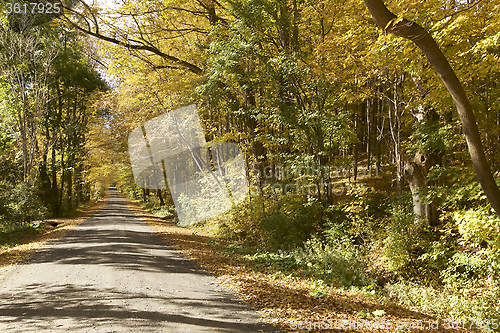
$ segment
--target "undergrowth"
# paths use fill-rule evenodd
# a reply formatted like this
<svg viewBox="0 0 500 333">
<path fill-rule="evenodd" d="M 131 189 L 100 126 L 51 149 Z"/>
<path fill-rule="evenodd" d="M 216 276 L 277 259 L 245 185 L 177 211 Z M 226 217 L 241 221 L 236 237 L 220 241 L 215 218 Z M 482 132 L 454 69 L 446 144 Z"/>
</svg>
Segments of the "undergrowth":
<svg viewBox="0 0 500 333">
<path fill-rule="evenodd" d="M 274 270 L 286 273 L 292 273 L 299 276 L 313 277 L 318 280 L 324 281 L 327 285 L 333 285 L 338 287 L 363 286 L 373 283 L 372 279 L 364 271 L 365 264 L 362 260 L 363 256 L 361 255 L 359 250 L 351 246 L 345 246 L 345 244 L 327 245 L 316 239 L 310 239 L 303 246 L 290 251 L 267 252 L 259 251 L 255 253 L 246 255 L 246 257 L 257 265 L 268 267 Z"/>
<path fill-rule="evenodd" d="M 11 246 L 19 244 L 33 238 L 39 234 L 43 231 L 43 225 L 36 223 L 31 223 L 20 226 L 4 226 L 0 228 L 0 248 L 7 246 Z"/>
</svg>

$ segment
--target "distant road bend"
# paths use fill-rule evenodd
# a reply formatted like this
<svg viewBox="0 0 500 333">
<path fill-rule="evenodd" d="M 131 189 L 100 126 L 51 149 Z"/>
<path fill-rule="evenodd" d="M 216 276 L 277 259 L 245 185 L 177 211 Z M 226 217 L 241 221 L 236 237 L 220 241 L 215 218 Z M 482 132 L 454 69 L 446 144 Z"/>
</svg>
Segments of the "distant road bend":
<svg viewBox="0 0 500 333">
<path fill-rule="evenodd" d="M 214 279 L 199 269 L 193 261 L 184 257 L 153 234 L 147 225 L 128 209 L 123 199 L 111 187 L 109 201 L 103 209 L 68 233 L 65 237 L 47 244 L 25 263 L 16 266 L 0 278 L 0 332 L 262 332 L 276 332 L 276 328 L 258 322 L 259 315 L 228 292 L 217 286 Z"/>
</svg>

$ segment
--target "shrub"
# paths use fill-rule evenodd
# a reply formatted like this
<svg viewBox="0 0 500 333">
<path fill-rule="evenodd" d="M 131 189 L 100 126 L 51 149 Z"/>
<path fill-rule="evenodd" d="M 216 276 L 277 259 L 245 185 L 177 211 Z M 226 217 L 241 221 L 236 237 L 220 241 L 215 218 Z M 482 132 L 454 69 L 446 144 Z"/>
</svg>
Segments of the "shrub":
<svg viewBox="0 0 500 333">
<path fill-rule="evenodd" d="M 342 286 L 363 286 L 371 284 L 373 282 L 365 273 L 364 269 L 365 265 L 363 261 L 364 256 L 361 250 L 348 242 L 338 242 L 324 245 L 318 239 L 311 239 L 305 243 L 304 249 L 297 249 L 295 255 L 298 264 L 315 277 L 328 283 L 335 284 Z"/>
<path fill-rule="evenodd" d="M 371 240 L 376 238 L 380 231 L 381 223 L 388 212 L 389 206 L 387 197 L 379 192 L 361 185 L 351 188 L 352 193 L 340 203 L 330 205 L 325 211 L 325 220 L 323 232 L 326 238 L 332 240 L 340 240 L 347 238 L 357 245 L 367 245 Z"/>
<path fill-rule="evenodd" d="M 1 202 L 4 219 L 12 223 L 22 223 L 42 219 L 47 215 L 47 209 L 43 204 L 36 187 L 33 182 L 21 182 L 15 185 L 4 183 L 2 185 L 4 193 L 5 193 L 0 200 Z"/>
<path fill-rule="evenodd" d="M 474 168 L 461 166 L 460 164 L 455 166 L 434 166 L 430 171 L 428 176 L 429 180 L 442 181 L 450 185 L 444 186 L 435 186 L 432 191 L 434 191 L 437 198 L 439 198 L 441 209 L 454 211 L 466 208 L 470 208 L 478 204 L 487 204 L 486 197 L 478 180 Z M 500 180 L 500 174 L 498 171 L 495 176 L 498 183 Z"/>
<path fill-rule="evenodd" d="M 406 204 L 411 200 L 402 198 L 403 202 L 394 204 L 392 210 L 392 215 L 389 219 L 384 231 L 382 240 L 383 246 L 383 260 L 387 270 L 394 274 L 408 279 L 424 281 L 428 283 L 435 283 L 440 281 L 440 272 L 445 269 L 448 261 L 456 252 L 456 241 L 452 235 L 429 226 L 416 226 L 411 204 Z"/>
<path fill-rule="evenodd" d="M 465 319 L 472 318 L 479 320 L 498 318 L 500 314 L 500 306 L 498 305 L 500 300 L 500 288 L 466 289 L 462 287 L 458 288 L 447 288 L 427 286 L 412 282 L 404 281 L 400 281 L 395 283 L 390 283 L 386 285 L 386 289 L 390 297 L 395 301 L 406 306 L 412 310 L 426 313 L 430 313 L 445 318 Z"/>
<path fill-rule="evenodd" d="M 286 195 L 275 198 L 262 196 L 252 197 L 250 202 L 244 201 L 235 208 L 214 218 L 209 224 L 214 224 L 212 231 L 224 238 L 270 251 L 289 250 L 299 247 L 314 234 L 318 231 L 320 226 L 321 204 L 314 198 L 305 199 L 301 196 Z"/>
<path fill-rule="evenodd" d="M 6 245 L 12 245 L 17 244 L 24 241 L 28 238 L 32 237 L 39 233 L 43 230 L 43 224 L 37 223 L 28 223 L 21 226 L 17 226 L 13 227 L 12 225 L 2 228 L 3 230 L 0 229 L 0 247 Z"/>
<path fill-rule="evenodd" d="M 267 248 L 271 250 L 290 250 L 300 246 L 314 234 L 318 229 L 322 206 L 316 199 L 311 197 L 306 200 L 301 196 L 295 196 L 287 195 L 278 197 L 274 203 L 261 218 L 260 223 L 261 227 L 264 232 L 264 236 Z"/>
<path fill-rule="evenodd" d="M 492 249 L 496 251 L 500 249 L 500 218 L 490 209 L 480 207 L 482 208 L 471 209 L 462 211 L 458 211 L 453 214 L 454 221 L 462 238 L 462 242 L 464 245 L 470 243 L 474 245 L 485 243 L 490 245 Z"/>
<path fill-rule="evenodd" d="M 213 233 L 220 237 L 243 245 L 248 247 L 257 248 L 264 248 L 264 233 L 259 223 L 259 220 L 262 215 L 262 208 L 266 203 L 263 197 L 252 197 L 250 202 L 246 200 L 242 202 L 236 207 L 220 215 L 205 223 L 207 228 Z"/>
<path fill-rule="evenodd" d="M 489 251 L 482 251 L 477 253 L 461 252 L 457 252 L 449 259 L 447 267 L 441 272 L 442 281 L 453 286 L 479 286 L 484 284 L 484 278 L 497 276 L 500 271 L 500 259 L 498 254 L 492 253 Z"/>
<path fill-rule="evenodd" d="M 16 220 L 26 221 L 31 222 L 31 221 L 43 219 L 47 213 L 47 208 L 43 204 L 38 194 L 37 188 L 31 183 L 21 182 L 15 186 L 12 192 L 11 197 L 11 206 L 14 212 Z"/>
<path fill-rule="evenodd" d="M 0 226 L 7 221 L 8 218 L 10 214 L 8 206 L 8 194 L 10 190 L 11 186 L 7 183 L 5 182 L 0 182 Z"/>
<path fill-rule="evenodd" d="M 363 286 L 371 284 L 373 281 L 365 274 L 364 269 L 363 255 L 361 251 L 355 247 L 345 244 L 323 244 L 320 240 L 313 238 L 305 243 L 303 248 L 298 248 L 288 252 L 284 251 L 280 251 L 273 253 L 264 252 L 246 256 L 257 263 L 280 271 L 298 271 L 307 276 L 324 281 L 325 283 L 332 284 L 339 286 Z"/>
<path fill-rule="evenodd" d="M 415 246 L 418 242 L 414 222 L 414 217 L 412 212 L 410 213 L 408 208 L 404 206 L 397 207 L 393 207 L 391 216 L 385 229 L 383 242 L 384 246 L 383 253 L 383 258 L 387 269 L 392 272 L 398 274 L 403 274 L 413 261 L 412 254 Z"/>
</svg>

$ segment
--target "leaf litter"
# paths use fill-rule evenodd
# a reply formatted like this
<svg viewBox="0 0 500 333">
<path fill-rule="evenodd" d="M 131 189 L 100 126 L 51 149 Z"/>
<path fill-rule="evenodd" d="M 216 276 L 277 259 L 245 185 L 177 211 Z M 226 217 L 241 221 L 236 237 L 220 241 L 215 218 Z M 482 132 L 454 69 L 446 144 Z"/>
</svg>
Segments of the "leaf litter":
<svg viewBox="0 0 500 333">
<path fill-rule="evenodd" d="M 186 256 L 196 261 L 200 267 L 215 277 L 218 284 L 236 293 L 241 300 L 249 304 L 260 313 L 263 321 L 279 326 L 282 331 L 299 332 L 424 332 L 463 332 L 469 330 L 459 329 L 446 329 L 441 325 L 445 322 L 440 318 L 438 327 L 429 325 L 437 320 L 431 315 L 410 310 L 398 304 L 384 302 L 360 292 L 330 287 L 322 287 L 320 293 L 314 280 L 300 277 L 288 276 L 272 270 L 259 268 L 244 258 L 243 254 L 233 253 L 231 257 L 217 246 L 216 238 L 203 230 L 176 226 L 174 222 L 163 219 L 143 210 L 139 205 L 124 198 L 129 208 L 147 223 L 160 238 L 180 251 Z"/>
</svg>

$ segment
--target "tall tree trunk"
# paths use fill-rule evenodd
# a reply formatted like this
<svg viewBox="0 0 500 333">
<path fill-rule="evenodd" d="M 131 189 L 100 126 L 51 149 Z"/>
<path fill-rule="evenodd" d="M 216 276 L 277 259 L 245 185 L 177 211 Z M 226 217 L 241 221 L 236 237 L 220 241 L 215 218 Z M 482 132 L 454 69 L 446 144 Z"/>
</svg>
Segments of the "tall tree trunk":
<svg viewBox="0 0 500 333">
<path fill-rule="evenodd" d="M 27 129 L 27 118 L 26 114 L 27 110 L 27 106 L 25 101 L 28 97 L 23 96 L 23 104 L 22 111 L 19 115 L 19 126 L 21 137 L 22 144 L 23 164 L 23 179 L 25 182 L 28 178 L 28 150 L 27 145 L 28 147 L 27 136 L 28 138 Z"/>
<path fill-rule="evenodd" d="M 378 26 L 388 32 L 412 41 L 420 48 L 440 77 L 450 94 L 455 104 L 460 117 L 467 142 L 471 159 L 475 169 L 477 176 L 487 198 L 499 217 L 500 215 L 500 191 L 495 181 L 484 152 L 479 132 L 472 109 L 465 91 L 460 81 L 451 67 L 448 61 L 435 41 L 427 31 L 417 24 L 397 17 L 387 9 L 382 0 L 364 0 L 364 2 Z"/>
<path fill-rule="evenodd" d="M 159 199 L 160 208 L 161 207 L 163 207 L 165 205 L 164 202 L 162 194 L 161 189 L 158 189 L 157 191 L 157 195 Z"/>
<path fill-rule="evenodd" d="M 42 162 L 40 166 L 39 175 L 40 180 L 43 193 L 42 198 L 43 201 L 46 206 L 52 208 L 51 205 L 51 190 L 52 192 L 50 178 L 47 172 L 47 152 L 42 153 Z"/>
<path fill-rule="evenodd" d="M 64 151 L 61 150 L 61 169 L 60 188 L 58 202 L 58 210 L 62 210 L 63 205 L 62 204 L 63 202 L 64 188 L 66 176 L 66 166 L 64 162 Z"/>
<path fill-rule="evenodd" d="M 434 152 L 429 154 L 425 154 L 417 153 L 413 160 L 405 163 L 404 168 L 404 177 L 408 182 L 412 194 L 413 204 L 413 209 L 415 217 L 415 224 L 436 225 L 438 220 L 437 203 L 435 200 L 429 203 L 423 201 L 421 195 L 426 192 L 429 186 L 433 186 L 435 182 L 430 182 L 427 177 L 430 167 L 441 164 L 440 161 L 438 152 Z"/>
<path fill-rule="evenodd" d="M 401 113 L 399 107 L 400 95 L 398 89 L 400 87 L 402 80 L 400 75 L 396 73 L 395 78 L 393 86 L 393 94 L 392 99 L 388 97 L 389 89 L 387 94 L 388 104 L 388 116 L 390 132 L 393 143 L 394 162 L 396 165 L 396 179 L 397 191 L 398 195 L 402 193 L 402 186 L 403 170 L 404 168 L 402 159 L 401 142 Z"/>
<path fill-rule="evenodd" d="M 317 168 L 318 172 L 316 182 L 318 193 L 318 200 L 322 201 L 322 191 L 324 190 L 323 185 L 327 178 L 326 174 L 324 172 L 323 166 L 324 162 L 322 156 L 325 149 L 324 144 L 324 134 L 320 124 L 317 124 L 314 128 L 314 132 L 316 137 L 317 143 L 317 148 L 316 146 L 317 151 L 316 153 L 318 166 Z M 328 198 L 328 195 L 326 190 L 325 196 Z"/>
<path fill-rule="evenodd" d="M 500 146 L 500 112 L 498 113 L 497 114 L 496 125 L 497 127 L 496 144 L 497 142 L 496 147 Z M 494 170 L 498 170 L 498 164 L 494 165 L 493 166 Z M 498 153 L 498 150 L 495 150 L 496 153 Z"/>
<path fill-rule="evenodd" d="M 259 172 L 259 176 L 257 180 L 257 185 L 259 189 L 259 192 L 262 192 L 262 184 L 264 177 L 264 165 L 266 164 L 267 158 L 266 159 L 267 154 L 266 149 L 262 143 L 262 142 L 256 139 L 257 133 L 257 128 L 258 124 L 254 117 L 250 114 L 245 117 L 244 122 L 245 128 L 250 137 L 250 141 L 252 144 L 252 151 L 255 158 L 255 166 Z M 257 103 L 254 90 L 250 88 L 244 90 L 245 94 L 244 97 L 246 106 L 250 109 L 253 109 Z"/>
<path fill-rule="evenodd" d="M 356 134 L 356 142 L 354 143 L 353 150 L 353 164 L 352 168 L 353 178 L 355 182 L 357 180 L 358 170 L 358 138 L 357 140 L 358 132 L 358 111 L 359 110 L 355 109 L 354 114 L 354 131 Z M 349 179 L 350 177 L 350 171 L 349 173 Z"/>
<path fill-rule="evenodd" d="M 66 177 L 67 185 L 66 183 L 67 189 L 67 198 L 66 202 L 67 202 L 68 209 L 72 207 L 73 199 L 73 182 L 74 162 L 74 157 L 70 156 L 68 162 L 68 169 Z"/>
<path fill-rule="evenodd" d="M 371 177 L 372 171 L 372 125 L 373 107 L 373 103 L 374 99 L 372 98 L 368 98 L 366 102 L 367 102 L 366 109 L 366 143 L 367 165 L 367 172 Z"/>
<path fill-rule="evenodd" d="M 57 177 L 56 156 L 56 151 L 55 146 L 54 144 L 52 148 L 51 161 L 52 183 L 52 189 L 50 194 L 51 198 L 51 205 L 52 211 L 55 217 L 59 217 L 60 215 L 60 207 L 58 203 L 58 200 L 59 194 Z"/>
<path fill-rule="evenodd" d="M 385 118 L 382 122 L 380 119 L 382 117 L 383 111 L 382 109 L 383 107 L 382 101 L 378 98 L 374 100 L 376 101 L 375 116 L 374 128 L 375 132 L 375 139 L 376 145 L 375 143 L 376 161 L 376 176 L 378 176 L 381 168 L 382 146 L 384 132 Z"/>
<path fill-rule="evenodd" d="M 83 183 L 82 176 L 82 168 L 79 164 L 75 172 L 75 182 L 76 198 L 76 202 L 77 206 L 83 203 L 83 186 L 82 181 Z"/>
<path fill-rule="evenodd" d="M 406 162 L 404 166 L 404 174 L 409 184 L 410 190 L 412 194 L 413 206 L 413 210 L 415 217 L 415 224 L 428 224 L 426 220 L 426 206 L 423 201 L 421 197 L 421 193 L 427 186 L 427 179 L 424 173 L 423 168 L 419 163 L 417 157 L 415 160 L 410 162 Z"/>
<path fill-rule="evenodd" d="M 489 102 L 489 93 L 488 88 L 489 90 L 488 84 L 486 84 L 485 91 L 485 95 L 483 99 L 485 106 L 484 105 L 485 117 L 485 139 L 486 153 L 488 161 L 490 165 L 493 165 L 492 154 L 492 150 L 490 136 L 490 128 L 489 109 L 490 109 Z"/>
</svg>

